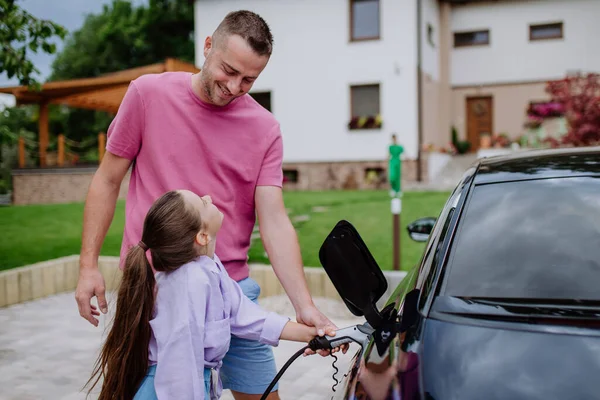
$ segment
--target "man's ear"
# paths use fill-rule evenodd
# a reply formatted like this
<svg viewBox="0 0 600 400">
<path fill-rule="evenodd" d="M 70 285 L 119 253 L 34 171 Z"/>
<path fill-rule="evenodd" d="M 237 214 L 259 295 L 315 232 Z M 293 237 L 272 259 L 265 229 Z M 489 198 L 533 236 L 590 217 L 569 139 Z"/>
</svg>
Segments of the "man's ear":
<svg viewBox="0 0 600 400">
<path fill-rule="evenodd" d="M 206 58 L 210 52 L 211 48 L 212 50 L 213 44 L 212 38 L 211 36 L 207 36 L 205 40 L 204 47 L 204 57 Z"/>
<path fill-rule="evenodd" d="M 198 232 L 195 239 L 196 243 L 203 247 L 208 245 L 211 239 L 209 235 L 204 231 L 199 231 L 201 232 Z"/>
</svg>

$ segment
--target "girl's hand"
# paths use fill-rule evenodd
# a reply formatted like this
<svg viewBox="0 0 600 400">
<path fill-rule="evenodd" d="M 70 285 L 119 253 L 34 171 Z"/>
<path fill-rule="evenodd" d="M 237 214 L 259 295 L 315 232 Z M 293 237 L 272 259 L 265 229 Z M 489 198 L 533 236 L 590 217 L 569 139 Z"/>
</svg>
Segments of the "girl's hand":
<svg viewBox="0 0 600 400">
<path fill-rule="evenodd" d="M 307 343 L 317 336 L 322 336 L 326 335 L 331 336 L 335 336 L 336 333 L 334 328 L 328 328 L 326 332 L 322 329 L 317 329 L 316 327 L 290 321 L 284 326 L 284 328 L 280 338 L 283 340 L 288 340 Z M 317 353 L 324 357 L 337 352 L 341 350 L 339 346 L 331 350 L 317 350 Z M 303 356 L 315 354 L 314 350 L 306 349 Z"/>
<path fill-rule="evenodd" d="M 340 351 L 341 349 L 339 346 L 330 350 L 317 350 L 317 353 L 323 357 L 325 357 Z M 313 327 L 307 327 L 311 329 L 311 338 L 306 342 L 310 342 L 316 335 L 321 337 L 325 335 L 325 332 L 322 330 L 318 330 Z M 304 356 L 315 354 L 314 350 L 306 349 L 303 355 Z M 335 329 L 327 332 L 327 336 L 335 336 Z"/>
</svg>

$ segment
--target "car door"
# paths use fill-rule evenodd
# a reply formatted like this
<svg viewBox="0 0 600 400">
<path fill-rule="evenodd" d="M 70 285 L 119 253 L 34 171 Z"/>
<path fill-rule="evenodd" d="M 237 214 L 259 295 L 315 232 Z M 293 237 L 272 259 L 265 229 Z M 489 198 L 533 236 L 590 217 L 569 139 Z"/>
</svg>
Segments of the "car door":
<svg viewBox="0 0 600 400">
<path fill-rule="evenodd" d="M 409 270 L 406 276 L 398 285 L 383 308 L 393 307 L 401 320 L 406 316 L 405 307 L 411 308 L 412 328 L 404 332 L 397 332 L 384 352 L 379 352 L 373 339 L 365 349 L 361 349 L 355 354 L 344 382 L 343 391 L 337 398 L 344 399 L 401 398 L 419 398 L 418 372 L 419 358 L 418 351 L 419 325 L 423 323 L 430 303 L 443 261 L 445 252 L 449 244 L 458 216 L 457 212 L 463 204 L 476 168 L 474 167 L 466 171 L 461 180 L 449 197 L 432 229 L 420 262 Z"/>
</svg>

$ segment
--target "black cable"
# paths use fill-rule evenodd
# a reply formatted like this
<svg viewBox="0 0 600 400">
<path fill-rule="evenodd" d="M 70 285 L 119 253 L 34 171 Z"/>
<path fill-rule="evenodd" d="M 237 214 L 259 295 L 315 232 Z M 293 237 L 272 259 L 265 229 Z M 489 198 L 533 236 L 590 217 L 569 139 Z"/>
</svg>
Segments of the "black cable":
<svg viewBox="0 0 600 400">
<path fill-rule="evenodd" d="M 286 370 L 299 356 L 303 354 L 306 349 L 311 348 L 307 345 L 295 353 L 286 363 L 281 369 L 264 393 L 261 398 L 261 400 L 266 400 L 271 391 Z"/>
<path fill-rule="evenodd" d="M 336 375 L 339 371 L 339 370 L 336 365 L 335 366 L 337 360 L 337 356 L 336 356 L 332 353 L 331 355 L 334 359 L 332 363 L 332 367 L 336 370 L 335 371 L 332 376 L 335 383 L 332 387 L 332 391 L 335 392 L 335 388 L 339 383 L 338 378 L 337 380 Z"/>
</svg>

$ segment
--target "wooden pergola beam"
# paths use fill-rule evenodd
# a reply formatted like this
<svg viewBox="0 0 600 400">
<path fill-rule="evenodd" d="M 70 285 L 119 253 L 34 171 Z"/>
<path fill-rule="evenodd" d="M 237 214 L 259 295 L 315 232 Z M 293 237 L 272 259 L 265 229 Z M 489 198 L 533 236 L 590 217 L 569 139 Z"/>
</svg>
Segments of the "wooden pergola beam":
<svg viewBox="0 0 600 400">
<path fill-rule="evenodd" d="M 39 136 L 38 140 L 39 150 L 39 157 L 40 167 L 45 167 L 47 163 L 46 164 L 46 159 L 47 149 L 49 142 L 49 116 L 48 101 L 42 101 L 39 105 L 39 119 L 38 124 L 39 128 Z"/>
<path fill-rule="evenodd" d="M 12 94 L 15 98 L 17 105 L 32 104 L 39 104 L 39 151 L 40 167 L 47 166 L 47 149 L 49 142 L 49 113 L 48 108 L 49 104 L 63 104 L 69 107 L 104 111 L 109 113 L 116 114 L 131 81 L 142 75 L 175 71 L 182 71 L 194 73 L 201 71 L 195 65 L 172 58 L 168 58 L 163 62 L 111 73 L 96 77 L 53 82 L 49 82 L 42 85 L 41 91 L 32 91 L 26 86 L 0 87 L 0 93 Z"/>
</svg>

